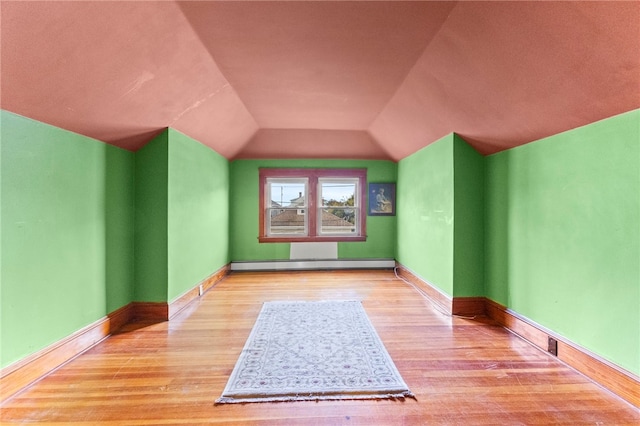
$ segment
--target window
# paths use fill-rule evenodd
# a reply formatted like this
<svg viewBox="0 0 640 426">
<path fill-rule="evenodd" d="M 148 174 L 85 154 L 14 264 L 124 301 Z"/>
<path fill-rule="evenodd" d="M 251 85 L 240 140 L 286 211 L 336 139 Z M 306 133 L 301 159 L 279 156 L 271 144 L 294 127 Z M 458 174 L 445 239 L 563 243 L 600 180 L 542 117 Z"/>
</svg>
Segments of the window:
<svg viewBox="0 0 640 426">
<path fill-rule="evenodd" d="M 364 241 L 366 237 L 366 204 L 365 199 L 366 169 L 274 169 L 262 168 L 260 172 L 260 242 L 337 241 Z"/>
</svg>

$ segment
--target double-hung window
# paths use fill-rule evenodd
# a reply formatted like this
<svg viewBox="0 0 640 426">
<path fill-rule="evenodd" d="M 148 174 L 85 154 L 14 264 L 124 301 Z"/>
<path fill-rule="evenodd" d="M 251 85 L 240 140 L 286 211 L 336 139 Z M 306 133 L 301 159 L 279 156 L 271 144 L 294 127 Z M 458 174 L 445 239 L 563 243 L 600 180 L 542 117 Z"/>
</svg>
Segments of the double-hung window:
<svg viewBox="0 0 640 426">
<path fill-rule="evenodd" d="M 366 218 L 365 203 L 366 169 L 279 169 L 261 168 L 260 173 L 260 231 L 259 238 L 260 242 L 345 241 L 364 241 L 366 237 Z"/>
</svg>

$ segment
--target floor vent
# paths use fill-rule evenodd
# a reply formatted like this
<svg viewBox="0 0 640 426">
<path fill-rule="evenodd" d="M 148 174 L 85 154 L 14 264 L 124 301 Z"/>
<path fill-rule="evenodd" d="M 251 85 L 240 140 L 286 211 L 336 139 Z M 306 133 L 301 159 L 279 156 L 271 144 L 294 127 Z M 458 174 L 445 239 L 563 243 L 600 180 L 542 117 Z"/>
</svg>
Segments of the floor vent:
<svg viewBox="0 0 640 426">
<path fill-rule="evenodd" d="M 548 352 L 555 356 L 557 356 L 558 353 L 557 340 L 552 337 L 549 336 L 548 339 Z"/>
</svg>

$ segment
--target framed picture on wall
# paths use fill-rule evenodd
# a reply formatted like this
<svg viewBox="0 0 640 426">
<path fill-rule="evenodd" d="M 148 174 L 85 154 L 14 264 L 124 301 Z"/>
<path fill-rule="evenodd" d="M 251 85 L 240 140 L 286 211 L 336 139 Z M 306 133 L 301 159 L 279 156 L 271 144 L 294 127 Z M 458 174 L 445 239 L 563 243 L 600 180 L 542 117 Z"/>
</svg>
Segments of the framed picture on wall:
<svg viewBox="0 0 640 426">
<path fill-rule="evenodd" d="M 395 183 L 369 183 L 368 202 L 368 216 L 391 216 L 395 215 L 396 202 L 395 195 Z"/>
</svg>

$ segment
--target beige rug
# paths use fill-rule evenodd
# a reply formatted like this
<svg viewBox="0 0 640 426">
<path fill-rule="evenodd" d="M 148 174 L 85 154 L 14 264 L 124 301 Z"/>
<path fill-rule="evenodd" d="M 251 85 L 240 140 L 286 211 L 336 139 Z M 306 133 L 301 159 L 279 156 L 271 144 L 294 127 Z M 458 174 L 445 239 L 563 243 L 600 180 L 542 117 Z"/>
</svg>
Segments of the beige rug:
<svg viewBox="0 0 640 426">
<path fill-rule="evenodd" d="M 402 398 L 413 397 L 379 338 L 360 302 L 350 301 L 286 302 L 265 302 L 222 395 L 215 403 L 234 403 L 315 400 Z"/>
</svg>

